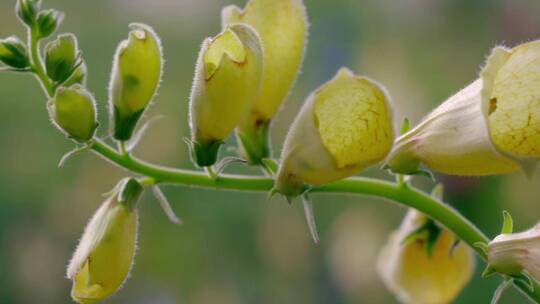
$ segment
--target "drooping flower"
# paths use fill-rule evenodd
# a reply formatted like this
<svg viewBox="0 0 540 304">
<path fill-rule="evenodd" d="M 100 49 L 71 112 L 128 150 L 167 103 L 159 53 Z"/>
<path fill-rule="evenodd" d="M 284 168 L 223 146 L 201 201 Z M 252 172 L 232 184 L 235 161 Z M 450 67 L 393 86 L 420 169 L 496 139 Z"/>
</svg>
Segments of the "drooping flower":
<svg viewBox="0 0 540 304">
<path fill-rule="evenodd" d="M 473 250 L 463 243 L 458 244 L 456 248 L 452 248 L 455 240 L 453 234 L 444 228 L 434 227 L 437 231 L 426 229 L 425 233 L 419 233 L 411 239 L 407 239 L 429 221 L 433 221 L 414 209 L 410 209 L 404 219 L 399 229 L 392 234 L 388 243 L 383 250 L 378 260 L 378 268 L 379 274 L 387 288 L 394 293 L 400 302 L 412 304 L 442 304 L 451 303 L 457 296 L 473 275 L 475 263 Z M 438 233 L 430 253 L 426 248 L 430 233 Z"/>
<path fill-rule="evenodd" d="M 536 162 L 540 156 L 540 93 L 540 40 L 520 45 L 512 49 L 497 47 L 491 53 L 478 79 L 446 101 L 425 118 L 415 128 L 398 138 L 387 167 L 395 172 L 405 174 L 414 173 L 418 168 L 419 163 L 423 163 L 431 169 L 448 174 L 461 175 L 488 175 L 512 172 L 521 167 L 528 175 L 534 170 Z"/>
<path fill-rule="evenodd" d="M 136 206 L 142 192 L 142 186 L 134 179 L 124 179 L 117 186 L 110 197 L 106 200 L 96 212 L 88 224 L 67 269 L 67 277 L 73 281 L 73 285 L 71 293 L 73 299 L 79 303 L 93 303 L 104 299 L 115 293 L 122 285 L 128 276 L 133 263 L 136 247 L 138 216 Z"/>
<path fill-rule="evenodd" d="M 307 99 L 291 127 L 284 144 L 276 186 L 277 191 L 287 196 L 295 196 L 301 193 L 304 184 L 322 184 L 332 182 L 355 174 L 363 169 L 384 159 L 391 148 L 394 134 L 388 95 L 382 86 L 366 77 L 354 75 L 350 70 L 342 67 L 334 78 L 313 92 Z"/>
</svg>

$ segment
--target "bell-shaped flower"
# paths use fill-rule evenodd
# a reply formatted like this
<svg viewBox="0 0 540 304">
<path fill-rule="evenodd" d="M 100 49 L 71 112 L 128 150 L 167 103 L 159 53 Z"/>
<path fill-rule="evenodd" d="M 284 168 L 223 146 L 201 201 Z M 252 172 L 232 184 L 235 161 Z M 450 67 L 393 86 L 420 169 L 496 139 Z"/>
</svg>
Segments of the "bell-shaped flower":
<svg viewBox="0 0 540 304">
<path fill-rule="evenodd" d="M 535 279 L 540 281 L 540 224 L 538 224 L 527 231 L 516 233 L 507 233 L 499 235 L 488 244 L 488 261 L 489 267 L 498 272 L 509 275 L 517 275 L 524 269 L 527 273 Z"/>
<path fill-rule="evenodd" d="M 418 304 L 440 304 L 451 303 L 458 295 L 471 278 L 474 272 L 475 262 L 473 250 L 462 242 L 455 246 L 455 239 L 453 234 L 447 230 L 439 227 L 431 220 L 414 209 L 410 209 L 398 230 L 393 233 L 378 259 L 378 272 L 387 288 L 392 291 L 401 303 Z M 429 251 L 427 246 L 429 241 L 435 242 Z"/>
<path fill-rule="evenodd" d="M 302 0 L 250 0 L 243 10 L 234 5 L 225 7 L 222 11 L 222 23 L 224 27 L 236 23 L 246 23 L 254 27 L 260 36 L 264 51 L 263 58 L 264 68 L 260 92 L 249 114 L 237 128 L 238 137 L 245 156 L 251 162 L 259 162 L 263 158 L 269 157 L 270 151 L 268 145 L 268 130 L 270 121 L 277 111 L 293 85 L 299 71 L 304 55 L 308 32 L 308 23 L 304 4 Z"/>
<path fill-rule="evenodd" d="M 73 299 L 79 303 L 92 303 L 103 300 L 116 292 L 122 285 L 128 276 L 133 263 L 136 248 L 138 217 L 136 206 L 142 192 L 142 187 L 135 179 L 124 179 L 117 186 L 110 197 L 106 200 L 96 212 L 88 224 L 67 269 L 67 277 L 73 281 L 73 285 L 71 293 Z"/>
<path fill-rule="evenodd" d="M 520 45 L 512 49 L 496 47 L 488 58 L 480 78 L 447 100 L 424 119 L 415 128 L 398 138 L 387 167 L 395 172 L 405 174 L 411 174 L 418 170 L 418 166 L 421 162 L 431 169 L 448 174 L 461 175 L 491 175 L 512 172 L 522 167 L 528 175 L 532 172 L 540 155 L 540 70 L 540 40 Z"/>
<path fill-rule="evenodd" d="M 250 110 L 259 91 L 261 77 L 263 69 L 261 43 L 257 33 L 251 26 L 244 24 L 235 24 L 228 27 L 214 38 L 207 38 L 203 43 L 196 66 L 191 95 L 190 110 L 193 157 L 198 166 L 207 167 L 215 164 L 219 147 Z"/>
<path fill-rule="evenodd" d="M 61 131 L 65 133 L 68 137 L 82 143 L 89 141 L 93 136 L 98 125 L 96 117 L 96 107 L 94 98 L 85 88 L 77 84 L 68 88 L 64 87 L 58 88 L 53 98 L 49 101 L 48 106 L 50 115 L 53 121 Z"/>
<path fill-rule="evenodd" d="M 294 197 L 302 192 L 304 184 L 320 184 L 329 183 L 355 174 L 368 166 L 375 164 L 384 159 L 391 149 L 394 135 L 389 96 L 381 85 L 363 76 L 356 76 L 349 69 L 341 68 L 334 78 L 314 91 L 307 99 L 292 125 L 286 138 L 282 153 L 275 190 L 289 197 Z"/>
<path fill-rule="evenodd" d="M 154 97 L 161 79 L 163 59 L 162 56 L 162 49 L 159 37 L 150 26 L 138 23 L 134 23 L 129 26 L 132 30 L 129 34 L 129 38 L 121 42 L 118 47 L 114 58 L 113 67 L 109 89 L 109 99 L 111 115 L 113 116 L 114 130 L 114 136 L 117 140 L 126 141 L 130 139 L 138 121 Z"/>
</svg>

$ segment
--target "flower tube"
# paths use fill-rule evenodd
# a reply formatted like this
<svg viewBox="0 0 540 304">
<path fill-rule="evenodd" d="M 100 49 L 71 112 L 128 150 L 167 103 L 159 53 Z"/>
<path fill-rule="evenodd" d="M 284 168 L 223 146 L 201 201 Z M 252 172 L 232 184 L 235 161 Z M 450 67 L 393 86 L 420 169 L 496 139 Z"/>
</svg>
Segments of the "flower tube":
<svg viewBox="0 0 540 304">
<path fill-rule="evenodd" d="M 520 45 L 512 49 L 496 47 L 488 58 L 486 65 L 482 70 L 481 77 L 443 103 L 411 130 L 397 139 L 396 144 L 387 165 L 392 171 L 403 174 L 411 174 L 418 170 L 418 166 L 421 162 L 433 170 L 449 174 L 471 176 L 491 175 L 511 172 L 521 168 L 529 175 L 534 171 L 536 163 L 540 155 L 540 73 L 540 40 Z"/>
</svg>

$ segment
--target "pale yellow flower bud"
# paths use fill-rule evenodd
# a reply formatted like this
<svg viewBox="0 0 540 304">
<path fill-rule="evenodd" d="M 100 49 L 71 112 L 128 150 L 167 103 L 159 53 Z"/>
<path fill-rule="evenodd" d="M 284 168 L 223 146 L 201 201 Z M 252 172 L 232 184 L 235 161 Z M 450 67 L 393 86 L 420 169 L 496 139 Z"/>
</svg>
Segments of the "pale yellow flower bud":
<svg viewBox="0 0 540 304">
<path fill-rule="evenodd" d="M 92 303 L 102 300 L 116 292 L 121 286 L 128 276 L 133 262 L 136 246 L 138 219 L 136 205 L 143 188 L 133 179 L 127 179 L 120 182 L 112 194 L 97 211 L 88 224 L 70 263 L 67 270 L 67 277 L 74 281 L 71 293 L 74 300 L 79 303 Z"/>
<path fill-rule="evenodd" d="M 493 239 L 488 245 L 488 262 L 489 266 L 498 272 L 509 275 L 518 275 L 523 269 L 536 280 L 540 280 L 540 223 L 525 232 L 502 234 Z"/>
<path fill-rule="evenodd" d="M 156 93 L 161 77 L 163 64 L 161 43 L 159 38 L 152 28 L 143 24 L 135 23 L 130 25 L 131 31 L 128 39 L 121 42 L 117 49 L 114 59 L 109 90 L 109 98 L 111 115 L 113 115 L 114 131 L 114 137 L 119 140 L 126 141 L 130 138 L 138 121 Z"/>
<path fill-rule="evenodd" d="M 462 175 L 488 175 L 512 172 L 521 167 L 527 174 L 531 174 L 540 155 L 540 64 L 540 40 L 518 46 L 510 50 L 502 47 L 496 47 L 489 57 L 480 78 L 450 98 L 430 114 L 415 128 L 398 138 L 388 165 L 394 172 L 409 174 L 417 170 L 419 162 L 423 162 L 431 169 L 449 174 Z"/>
<path fill-rule="evenodd" d="M 251 163 L 260 163 L 262 159 L 270 157 L 270 150 L 268 141 L 270 121 L 278 110 L 293 85 L 299 71 L 304 55 L 308 32 L 308 23 L 304 5 L 302 0 L 250 0 L 243 10 L 234 5 L 225 7 L 222 11 L 222 23 L 224 27 L 236 23 L 246 23 L 254 27 L 260 36 L 264 51 L 263 58 L 264 68 L 260 92 L 255 103 L 250 112 L 237 128 L 238 139 L 245 158 Z"/>
<path fill-rule="evenodd" d="M 355 75 L 348 69 L 342 68 L 333 79 L 320 87 L 309 96 L 293 124 L 285 141 L 276 186 L 276 190 L 288 196 L 298 195 L 303 183 L 314 184 L 322 184 L 332 182 L 356 174 L 361 170 L 384 159 L 391 148 L 393 139 L 393 128 L 389 98 L 383 87 L 370 79 Z"/>
<path fill-rule="evenodd" d="M 382 251 L 378 261 L 378 267 L 379 273 L 387 288 L 393 292 L 400 302 L 412 304 L 442 304 L 451 303 L 458 295 L 473 275 L 475 266 L 474 251 L 462 242 L 452 249 L 454 238 L 453 234 L 442 227 L 430 256 L 425 246 L 426 239 L 425 235 L 420 235 L 415 239 L 403 241 L 413 232 L 426 223 L 427 217 L 415 210 L 410 209 L 398 230 L 391 235 L 389 242 Z"/>
<path fill-rule="evenodd" d="M 190 112 L 194 158 L 199 166 L 210 166 L 216 161 L 219 145 L 229 136 L 240 121 L 244 118 L 251 108 L 259 90 L 261 77 L 263 68 L 261 43 L 257 33 L 251 26 L 243 24 L 236 24 L 230 26 L 214 38 L 209 38 L 204 41 L 197 62 L 191 95 Z"/>
</svg>

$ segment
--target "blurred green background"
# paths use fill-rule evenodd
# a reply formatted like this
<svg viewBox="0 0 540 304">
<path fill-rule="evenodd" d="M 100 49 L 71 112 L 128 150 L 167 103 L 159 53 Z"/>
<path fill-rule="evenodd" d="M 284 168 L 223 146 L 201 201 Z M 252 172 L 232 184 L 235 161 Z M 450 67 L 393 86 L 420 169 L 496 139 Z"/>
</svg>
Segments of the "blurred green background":
<svg viewBox="0 0 540 304">
<path fill-rule="evenodd" d="M 338 196 L 314 196 L 316 217 L 322 242 L 315 246 L 309 236 L 301 206 L 297 203 L 290 206 L 278 197 L 267 203 L 264 194 L 226 192 L 179 187 L 166 187 L 165 191 L 186 225 L 178 226 L 169 223 L 153 197 L 146 195 L 141 205 L 139 248 L 131 278 L 120 293 L 106 303 L 222 303 L 396 303 L 394 297 L 386 291 L 375 271 L 376 258 L 390 231 L 397 227 L 405 210 L 399 206 L 368 197 Z M 393 97 L 397 122 L 406 116 L 414 123 L 437 104 L 474 79 L 489 50 L 497 44 L 512 45 L 540 37 L 540 2 L 536 0 L 491 1 L 443 0 L 305 0 L 311 25 L 308 47 L 301 75 L 273 126 L 273 146 L 276 154 L 295 114 L 310 91 L 331 77 L 340 66 L 346 65 L 385 84 Z M 2 73 L 0 77 L 0 280 L 0 303 L 70 303 L 70 282 L 65 277 L 65 267 L 88 219 L 103 200 L 102 196 L 126 173 L 89 153 L 71 160 L 61 169 L 57 168 L 58 159 L 73 146 L 49 123 L 45 106 L 46 101 L 36 81 L 27 75 Z M 97 97 L 103 136 L 107 128 L 107 88 L 111 59 L 118 42 L 127 36 L 129 22 L 136 21 L 151 24 L 162 38 L 167 62 L 160 92 L 147 116 L 164 113 L 164 118 L 152 127 L 136 150 L 136 156 L 161 164 L 191 168 L 187 149 L 182 140 L 189 133 L 187 120 L 188 100 L 195 60 L 203 38 L 219 32 L 220 7 L 229 4 L 245 5 L 243 0 L 45 0 L 45 6 L 65 11 L 66 17 L 60 32 L 72 32 L 77 35 L 89 67 L 89 88 Z M 527 228 L 540 218 L 540 177 L 528 181 L 520 172 L 506 177 L 474 178 L 437 177 L 446 185 L 446 199 L 491 236 L 496 234 L 500 225 L 501 210 L 508 209 L 513 215 L 518 229 Z M 499 278 L 480 279 L 478 273 L 455 303 L 488 303 Z M 0 37 L 25 34 L 13 13 L 14 1 L 1 0 L 0 5 Z M 513 290 L 504 295 L 501 303 L 526 303 L 525 299 Z M 388 179 L 392 178 L 375 168 L 363 174 Z M 254 173 L 258 171 L 234 166 L 231 172 Z M 428 181 L 420 179 L 416 183 L 427 190 L 433 185 Z M 478 263 L 479 273 L 484 263 Z"/>
</svg>

